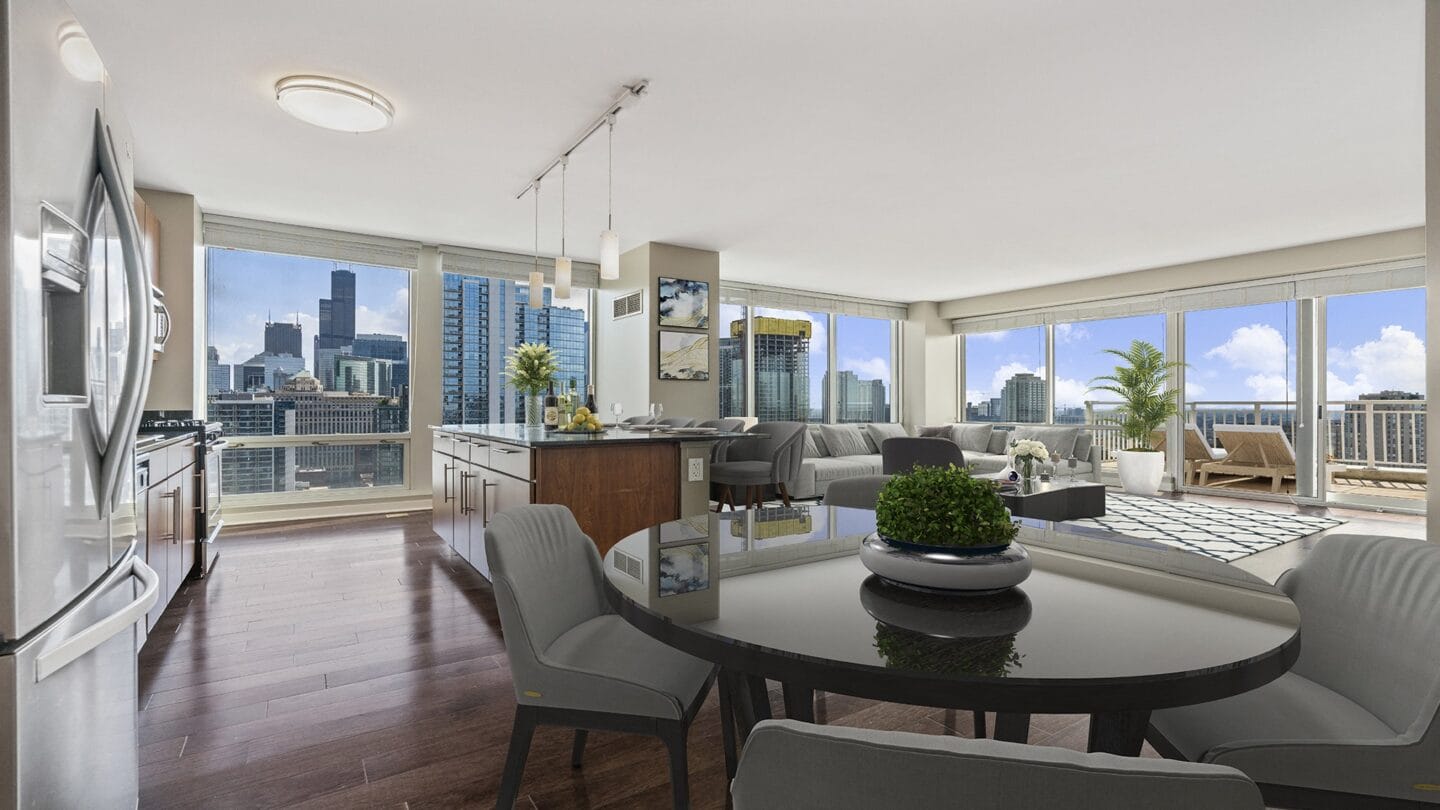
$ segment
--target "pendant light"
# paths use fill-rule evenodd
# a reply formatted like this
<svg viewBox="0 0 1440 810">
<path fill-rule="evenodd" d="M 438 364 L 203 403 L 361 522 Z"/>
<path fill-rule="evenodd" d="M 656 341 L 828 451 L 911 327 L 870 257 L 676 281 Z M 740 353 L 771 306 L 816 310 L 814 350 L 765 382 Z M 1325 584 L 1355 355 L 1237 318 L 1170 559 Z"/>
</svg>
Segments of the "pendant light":
<svg viewBox="0 0 1440 810">
<path fill-rule="evenodd" d="M 538 229 L 539 211 L 540 181 L 536 180 L 533 185 L 535 205 L 534 226 L 534 262 L 533 269 L 529 275 L 528 306 L 535 309 L 543 308 L 543 293 L 544 277 L 539 268 L 538 249 Z"/>
<path fill-rule="evenodd" d="M 566 172 L 568 168 L 568 155 L 564 155 L 561 160 L 562 176 L 562 211 L 561 234 L 561 255 L 555 259 L 555 280 L 553 296 L 556 299 L 569 299 L 571 295 L 572 271 L 572 261 L 566 254 Z"/>
<path fill-rule="evenodd" d="M 613 129 L 616 116 L 612 113 L 607 116 L 608 134 L 607 183 L 607 229 L 600 234 L 600 275 L 602 279 L 612 280 L 620 278 L 618 236 L 613 229 Z"/>
</svg>

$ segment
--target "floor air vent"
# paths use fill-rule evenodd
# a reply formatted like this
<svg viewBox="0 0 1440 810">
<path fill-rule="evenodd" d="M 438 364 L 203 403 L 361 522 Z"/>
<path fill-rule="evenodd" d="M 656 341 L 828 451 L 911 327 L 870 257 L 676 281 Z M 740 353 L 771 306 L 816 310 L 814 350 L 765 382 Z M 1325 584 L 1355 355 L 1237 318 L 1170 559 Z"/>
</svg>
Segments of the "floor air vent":
<svg viewBox="0 0 1440 810">
<path fill-rule="evenodd" d="M 643 307 L 644 293 L 643 289 L 638 289 L 632 292 L 617 297 L 613 303 L 613 320 L 618 320 L 623 318 L 641 314 Z"/>
</svg>

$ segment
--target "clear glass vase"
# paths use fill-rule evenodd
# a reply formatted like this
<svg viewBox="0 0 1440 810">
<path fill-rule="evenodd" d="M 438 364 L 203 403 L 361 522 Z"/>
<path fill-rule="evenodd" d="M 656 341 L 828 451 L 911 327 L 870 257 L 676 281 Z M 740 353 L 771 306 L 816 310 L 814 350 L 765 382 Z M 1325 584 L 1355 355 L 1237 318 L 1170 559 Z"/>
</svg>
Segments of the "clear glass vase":
<svg viewBox="0 0 1440 810">
<path fill-rule="evenodd" d="M 539 394 L 525 395 L 525 424 L 527 428 L 542 428 L 544 413 L 544 396 Z"/>
</svg>

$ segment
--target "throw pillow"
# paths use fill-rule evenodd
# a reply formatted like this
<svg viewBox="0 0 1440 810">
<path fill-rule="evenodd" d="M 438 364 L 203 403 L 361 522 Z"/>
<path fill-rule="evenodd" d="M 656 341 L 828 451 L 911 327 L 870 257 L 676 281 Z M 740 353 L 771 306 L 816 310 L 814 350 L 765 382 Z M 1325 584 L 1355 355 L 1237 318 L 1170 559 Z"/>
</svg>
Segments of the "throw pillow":
<svg viewBox="0 0 1440 810">
<path fill-rule="evenodd" d="M 917 437 L 931 437 L 953 439 L 953 425 L 940 425 L 938 426 L 922 426 L 918 428 Z"/>
<path fill-rule="evenodd" d="M 992 425 L 982 424 L 958 423 L 952 426 L 952 438 L 960 447 L 962 451 L 974 453 L 987 453 L 992 433 L 995 431 Z"/>
<path fill-rule="evenodd" d="M 908 437 L 908 433 L 903 425 L 898 423 L 871 423 L 866 426 L 865 433 L 868 441 L 873 445 L 872 453 L 880 453 L 885 439 L 900 437 Z"/>
<path fill-rule="evenodd" d="M 820 425 L 820 432 L 831 456 L 870 455 L 871 451 L 858 425 Z"/>
<path fill-rule="evenodd" d="M 806 429 L 805 434 L 803 457 L 808 458 L 820 458 L 829 456 L 828 450 L 819 432 L 818 427 L 811 426 Z"/>
<path fill-rule="evenodd" d="M 1005 455 L 1008 451 L 1008 446 L 1012 436 L 1012 431 L 1001 429 L 994 429 L 991 434 L 985 452 L 991 455 Z"/>
<path fill-rule="evenodd" d="M 1052 453 L 1058 453 L 1061 458 L 1068 458 L 1074 450 L 1080 431 L 1079 427 L 1022 425 L 1015 428 L 1015 438 L 1037 440 L 1043 443 L 1048 451 Z"/>
</svg>

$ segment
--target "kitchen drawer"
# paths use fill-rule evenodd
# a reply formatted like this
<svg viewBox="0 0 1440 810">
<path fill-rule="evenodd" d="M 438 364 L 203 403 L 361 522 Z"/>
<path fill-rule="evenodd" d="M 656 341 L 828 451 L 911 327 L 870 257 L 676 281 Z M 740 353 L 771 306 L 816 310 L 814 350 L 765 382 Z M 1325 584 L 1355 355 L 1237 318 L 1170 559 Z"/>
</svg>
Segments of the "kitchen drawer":
<svg viewBox="0 0 1440 810">
<path fill-rule="evenodd" d="M 451 434 L 438 431 L 432 431 L 432 448 L 434 452 L 442 453 L 448 455 L 455 455 L 455 437 Z"/>
<path fill-rule="evenodd" d="M 143 458 L 149 461 L 149 486 L 154 486 L 162 482 L 175 471 L 171 464 L 170 447 L 164 447 L 157 450 L 144 453 Z"/>
<path fill-rule="evenodd" d="M 527 448 L 498 443 L 491 446 L 488 466 L 494 470 L 528 482 L 533 480 L 531 470 L 531 451 Z"/>
<path fill-rule="evenodd" d="M 473 465 L 484 467 L 489 465 L 492 444 L 489 440 L 470 436 L 460 436 L 456 438 L 457 458 L 468 461 Z"/>
</svg>

